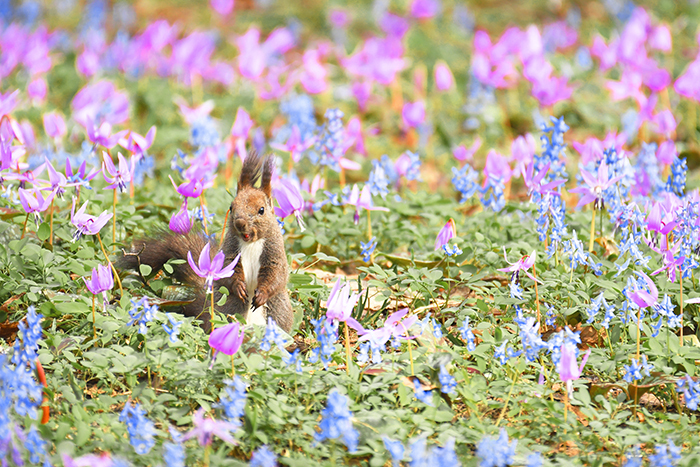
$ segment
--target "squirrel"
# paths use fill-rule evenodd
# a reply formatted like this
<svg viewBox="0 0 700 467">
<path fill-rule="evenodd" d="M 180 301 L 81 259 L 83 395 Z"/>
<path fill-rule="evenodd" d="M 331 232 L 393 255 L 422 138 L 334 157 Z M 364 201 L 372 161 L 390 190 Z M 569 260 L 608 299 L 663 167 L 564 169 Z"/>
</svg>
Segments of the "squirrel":
<svg viewBox="0 0 700 467">
<path fill-rule="evenodd" d="M 293 312 L 287 288 L 288 268 L 282 233 L 273 210 L 271 182 L 275 163 L 270 155 L 264 159 L 258 153 L 249 153 L 244 162 L 238 183 L 236 195 L 231 205 L 225 235 L 221 249 L 225 255 L 225 265 L 230 264 L 240 253 L 240 258 L 232 276 L 213 282 L 214 299 L 217 304 L 221 298 L 220 287 L 226 287 L 230 291 L 225 303 L 215 309 L 225 314 L 234 314 L 244 316 L 246 322 L 265 325 L 268 317 L 273 319 L 278 326 L 289 333 L 293 323 Z M 185 260 L 189 251 L 195 259 L 209 241 L 212 257 L 219 248 L 213 240 L 207 240 L 201 232 L 193 232 L 183 235 L 168 231 L 160 233 L 155 237 L 134 241 L 132 252 L 123 254 L 116 263 L 122 269 L 138 269 L 142 263 L 150 266 L 154 272 L 159 271 L 169 259 Z M 196 298 L 182 308 L 183 314 L 202 318 L 205 331 L 211 330 L 210 318 L 206 302 L 204 279 L 197 276 L 186 261 L 181 264 L 172 264 L 173 270 L 172 277 L 195 288 Z M 255 186 L 260 181 L 260 187 Z"/>
</svg>

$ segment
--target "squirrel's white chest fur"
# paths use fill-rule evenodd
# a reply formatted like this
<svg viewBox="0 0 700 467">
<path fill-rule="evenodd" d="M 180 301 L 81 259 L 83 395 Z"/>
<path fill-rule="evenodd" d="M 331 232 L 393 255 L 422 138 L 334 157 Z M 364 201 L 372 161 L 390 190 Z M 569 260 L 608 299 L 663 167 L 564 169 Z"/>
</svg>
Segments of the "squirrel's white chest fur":
<svg viewBox="0 0 700 467">
<path fill-rule="evenodd" d="M 249 303 L 251 302 L 257 287 L 259 270 L 260 270 L 260 259 L 264 247 L 265 239 L 261 239 L 248 243 L 242 242 L 240 254 L 240 261 L 243 269 Z M 250 310 L 246 321 L 250 324 L 255 324 L 266 325 L 266 320 L 265 313 L 262 306 L 254 310 Z"/>
</svg>

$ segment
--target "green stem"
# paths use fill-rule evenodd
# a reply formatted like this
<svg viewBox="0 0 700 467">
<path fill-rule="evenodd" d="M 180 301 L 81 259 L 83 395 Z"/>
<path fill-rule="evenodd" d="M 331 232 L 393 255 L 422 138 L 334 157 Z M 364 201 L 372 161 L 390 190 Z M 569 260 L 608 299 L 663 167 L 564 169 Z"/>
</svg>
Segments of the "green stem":
<svg viewBox="0 0 700 467">
<path fill-rule="evenodd" d="M 113 192 L 113 239 L 112 250 L 113 254 L 115 252 L 117 239 L 116 238 L 116 220 L 117 216 L 116 212 L 117 196 L 117 189 L 116 186 Z"/>
<path fill-rule="evenodd" d="M 350 375 L 351 353 L 349 338 L 349 328 L 347 322 L 345 322 L 344 325 L 345 344 L 346 352 L 346 372 L 348 376 Z"/>
<path fill-rule="evenodd" d="M 103 253 L 108 263 L 113 270 L 114 276 L 120 290 L 120 297 L 123 296 L 123 290 L 121 281 L 118 273 L 112 262 L 110 260 L 104 246 L 100 236 L 99 232 L 96 233 L 97 237 Z"/>
<path fill-rule="evenodd" d="M 93 328 L 93 337 L 96 345 L 97 340 L 96 333 L 96 323 L 95 302 L 95 296 L 93 293 L 92 298 L 92 308 Z"/>
<path fill-rule="evenodd" d="M 681 348 L 683 345 L 683 317 L 684 313 L 683 294 L 683 273 L 682 268 L 679 268 L 680 272 L 679 280 L 680 290 L 680 335 L 679 337 L 680 341 L 679 343 Z"/>
<path fill-rule="evenodd" d="M 595 236 L 595 208 L 593 208 L 592 211 L 592 215 L 590 233 L 589 249 L 589 253 L 592 253 L 593 251 Z"/>
<path fill-rule="evenodd" d="M 53 211 L 54 206 L 55 196 L 52 199 L 50 207 L 50 229 L 49 244 L 53 246 L 53 227 L 54 209 Z"/>
<path fill-rule="evenodd" d="M 505 414 L 508 405 L 510 400 L 516 383 L 518 378 L 517 374 L 516 374 L 508 394 L 504 405 L 502 409 L 496 422 L 495 426 L 498 427 Z"/>
</svg>

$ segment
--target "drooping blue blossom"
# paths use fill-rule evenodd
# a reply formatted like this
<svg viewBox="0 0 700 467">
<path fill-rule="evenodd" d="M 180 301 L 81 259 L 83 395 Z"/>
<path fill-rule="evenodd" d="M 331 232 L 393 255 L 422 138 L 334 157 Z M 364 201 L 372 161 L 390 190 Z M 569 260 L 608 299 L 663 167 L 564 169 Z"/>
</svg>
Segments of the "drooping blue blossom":
<svg viewBox="0 0 700 467">
<path fill-rule="evenodd" d="M 162 327 L 168 335 L 171 343 L 174 343 L 178 341 L 179 330 L 183 322 L 175 319 L 173 313 L 165 313 L 170 323 L 170 327 L 166 323 L 162 323 Z"/>
<path fill-rule="evenodd" d="M 35 306 L 28 306 L 26 317 L 26 322 L 20 321 L 18 326 L 21 339 L 16 339 L 13 348 L 12 362 L 18 366 L 25 366 L 29 365 L 31 368 L 35 368 L 35 361 L 37 358 L 38 343 L 41 338 L 43 331 L 40 322 L 43 315 L 36 313 Z"/>
<path fill-rule="evenodd" d="M 192 122 L 190 129 L 190 143 L 196 148 L 214 147 L 219 144 L 221 137 L 216 125 L 213 119 L 207 116 L 206 117 L 200 118 Z"/>
<path fill-rule="evenodd" d="M 296 348 L 293 353 L 285 352 L 282 357 L 284 364 L 291 368 L 293 367 L 297 373 L 301 374 L 303 372 L 301 356 L 301 352 L 299 348 Z"/>
<path fill-rule="evenodd" d="M 444 365 L 440 365 L 440 370 L 438 376 L 441 386 L 441 392 L 446 394 L 450 394 L 454 393 L 457 385 L 456 379 L 448 372 Z"/>
<path fill-rule="evenodd" d="M 422 384 L 418 378 L 413 378 L 414 388 L 414 393 L 416 398 L 420 401 L 430 406 L 433 406 L 432 398 L 433 394 L 432 390 L 428 391 L 423 390 Z"/>
<path fill-rule="evenodd" d="M 309 360 L 311 363 L 315 363 L 320 358 L 326 368 L 330 362 L 330 360 L 335 351 L 335 346 L 338 336 L 338 322 L 333 320 L 329 320 L 324 317 L 322 317 L 315 320 L 311 320 L 313 326 L 320 345 L 314 349 Z"/>
<path fill-rule="evenodd" d="M 625 375 L 623 377 L 624 380 L 630 384 L 631 384 L 635 381 L 643 379 L 643 375 L 648 376 L 650 375 L 650 370 L 654 369 L 652 365 L 648 363 L 646 354 L 641 356 L 641 362 L 635 359 L 631 359 L 631 363 L 622 367 L 625 371 Z"/>
<path fill-rule="evenodd" d="M 443 447 L 435 446 L 431 447 L 431 457 L 432 465 L 438 467 L 450 467 L 461 466 L 461 463 L 457 457 L 455 450 L 455 438 L 450 438 Z"/>
<path fill-rule="evenodd" d="M 376 248 L 377 244 L 377 237 L 372 237 L 371 241 L 365 242 L 360 242 L 361 246 L 361 255 L 364 262 L 369 263 L 371 256 L 374 252 Z"/>
<path fill-rule="evenodd" d="M 615 309 L 614 305 L 610 304 L 605 300 L 603 292 L 601 292 L 596 298 L 592 300 L 590 305 L 586 309 L 586 313 L 588 317 L 587 323 L 593 323 L 601 309 L 605 310 L 604 317 L 601 325 L 607 329 L 611 320 L 615 317 L 614 311 Z"/>
<path fill-rule="evenodd" d="M 514 320 L 519 327 L 519 334 L 520 336 L 524 354 L 527 360 L 533 362 L 537 360 L 541 351 L 548 349 L 547 343 L 543 341 L 539 332 L 539 325 L 534 317 L 524 318 L 520 316 Z"/>
<path fill-rule="evenodd" d="M 464 252 L 455 244 L 454 243 L 451 247 L 449 244 L 444 244 L 442 247 L 443 252 L 449 257 L 454 256 L 458 256 L 462 254 Z"/>
<path fill-rule="evenodd" d="M 478 180 L 479 176 L 477 172 L 468 164 L 466 164 L 461 170 L 454 167 L 452 169 L 453 176 L 451 181 L 454 186 L 455 190 L 461 194 L 460 203 L 464 203 L 475 195 L 480 189 Z"/>
<path fill-rule="evenodd" d="M 373 168 L 369 175 L 368 183 L 372 196 L 382 196 L 384 199 L 389 192 L 389 183 L 390 183 L 383 166 L 379 160 L 373 160 L 372 162 Z"/>
<path fill-rule="evenodd" d="M 366 341 L 361 342 L 359 349 L 360 351 L 358 357 L 357 356 L 358 363 L 365 364 L 371 361 L 374 365 L 382 363 L 382 352 L 386 349 L 377 343 L 370 339 Z"/>
<path fill-rule="evenodd" d="M 144 296 L 139 300 L 131 299 L 132 308 L 129 311 L 130 319 L 126 326 L 130 326 L 137 323 L 138 327 L 138 332 L 143 335 L 146 335 L 148 331 L 146 324 L 153 320 L 158 310 L 158 305 L 149 305 L 148 297 Z"/>
<path fill-rule="evenodd" d="M 656 197 L 660 192 L 664 191 L 666 186 L 661 177 L 662 169 L 656 156 L 657 147 L 656 143 L 648 143 L 642 142 L 642 147 L 637 157 L 634 167 L 636 175 L 636 180 L 632 192 L 633 195 L 649 196 Z"/>
<path fill-rule="evenodd" d="M 264 335 L 260 345 L 260 349 L 267 352 L 271 350 L 271 347 L 274 342 L 279 348 L 284 349 L 286 342 L 281 330 L 272 318 L 268 316 L 268 323 L 265 329 Z"/>
<path fill-rule="evenodd" d="M 277 466 L 277 456 L 267 445 L 263 445 L 253 452 L 250 463 L 250 467 L 273 467 Z"/>
<path fill-rule="evenodd" d="M 43 459 L 45 459 L 45 463 L 48 463 L 47 454 L 48 456 L 47 447 L 48 443 L 42 438 L 35 425 L 32 425 L 26 434 L 26 438 L 24 441 L 24 445 L 29 452 L 30 456 L 30 462 L 37 464 Z"/>
<path fill-rule="evenodd" d="M 523 299 L 523 290 L 519 283 L 511 280 L 509 283 L 509 289 L 511 298 L 513 298 L 521 300 Z"/>
<path fill-rule="evenodd" d="M 672 467 L 676 465 L 677 461 L 681 460 L 680 447 L 675 446 L 672 440 L 669 439 L 667 444 L 663 444 L 656 446 L 656 452 L 648 457 L 651 466 L 658 467 Z"/>
<path fill-rule="evenodd" d="M 317 442 L 321 442 L 327 439 L 336 439 L 340 437 L 350 453 L 356 451 L 359 438 L 359 434 L 352 424 L 352 414 L 348 407 L 349 399 L 334 388 L 329 393 L 326 406 L 322 412 L 322 419 L 319 425 L 320 433 L 316 433 L 314 437 Z"/>
<path fill-rule="evenodd" d="M 507 432 L 505 428 L 501 428 L 498 438 L 493 438 L 486 434 L 477 445 L 476 456 L 480 458 L 479 467 L 504 467 L 512 465 L 514 461 L 515 451 L 518 440 L 509 441 Z"/>
<path fill-rule="evenodd" d="M 679 196 L 682 196 L 685 191 L 687 167 L 687 163 L 685 158 L 682 159 L 675 155 L 671 167 L 671 173 L 667 179 L 666 190 Z"/>
<path fill-rule="evenodd" d="M 496 347 L 494 354 L 494 358 L 495 358 L 503 365 L 512 358 L 518 357 L 522 352 L 520 351 L 516 351 L 511 347 L 506 348 L 508 342 L 506 339 L 500 346 Z"/>
<path fill-rule="evenodd" d="M 240 377 L 236 376 L 233 380 L 226 380 L 225 394 L 221 396 L 219 402 L 213 406 L 222 409 L 227 421 L 233 424 L 237 427 L 241 425 L 240 419 L 245 413 L 245 407 L 247 399 L 247 385 Z"/>
<path fill-rule="evenodd" d="M 167 467 L 185 467 L 185 463 L 186 457 L 185 450 L 183 445 L 179 443 L 173 443 L 167 442 L 163 444 L 163 461 Z"/>
<path fill-rule="evenodd" d="M 541 467 L 543 464 L 542 455 L 538 452 L 534 452 L 530 454 L 529 454 L 527 458 L 526 459 L 526 466 L 524 467 Z"/>
<path fill-rule="evenodd" d="M 679 379 L 676 383 L 676 390 L 684 395 L 685 404 L 688 409 L 693 410 L 697 410 L 700 402 L 700 384 L 688 375 Z"/>
<path fill-rule="evenodd" d="M 475 342 L 475 337 L 469 323 L 469 318 L 467 315 L 462 325 L 459 329 L 460 331 L 461 338 L 467 342 L 467 348 L 470 352 L 475 350 L 476 345 Z"/>
<path fill-rule="evenodd" d="M 495 212 L 499 212 L 504 208 L 506 203 L 504 194 L 505 186 L 502 179 L 489 175 L 484 186 L 480 189 L 481 195 L 481 201 L 485 209 L 490 209 Z"/>
<path fill-rule="evenodd" d="M 323 166 L 327 166 L 334 171 L 339 172 L 340 168 L 339 162 L 347 149 L 345 142 L 345 132 L 343 122 L 343 112 L 338 109 L 328 109 L 324 115 L 326 122 L 320 131 L 315 146 L 316 150 L 320 153 L 320 159 L 318 163 Z"/>
<path fill-rule="evenodd" d="M 383 434 L 382 439 L 385 447 L 390 454 L 392 458 L 392 467 L 399 467 L 400 462 L 403 458 L 405 450 L 404 445 L 398 440 L 394 440 L 384 435 Z"/>
<path fill-rule="evenodd" d="M 155 444 L 155 426 L 153 422 L 147 418 L 145 412 L 138 403 L 132 406 L 131 402 L 127 402 L 119 417 L 119 421 L 125 423 L 130 437 L 130 442 L 137 454 L 143 455 L 148 453 Z"/>
<path fill-rule="evenodd" d="M 132 175 L 134 185 L 138 186 L 142 185 L 146 177 L 153 178 L 154 174 L 155 164 L 155 160 L 153 156 L 147 155 L 143 155 L 143 157 L 138 158 L 136 162 L 134 167 L 134 171 Z"/>
<path fill-rule="evenodd" d="M 430 321 L 429 321 L 431 332 L 432 330 L 433 336 L 437 339 L 439 339 L 443 337 L 442 329 L 439 323 L 432 317 L 430 317 Z"/>
<path fill-rule="evenodd" d="M 420 180 L 420 168 L 422 163 L 418 154 L 411 151 L 405 151 L 400 157 L 407 158 L 408 162 L 403 169 L 403 173 L 404 177 L 408 180 Z"/>
<path fill-rule="evenodd" d="M 314 108 L 313 101 L 307 94 L 292 94 L 280 102 L 280 111 L 287 119 L 288 130 L 291 134 L 291 129 L 295 126 L 299 129 L 302 142 L 312 137 L 317 127 Z"/>
<path fill-rule="evenodd" d="M 426 447 L 426 440 L 425 436 L 422 436 L 410 442 L 409 446 L 410 450 L 411 461 L 409 464 L 410 467 L 427 467 L 430 465 L 430 461 Z"/>
<path fill-rule="evenodd" d="M 545 315 L 545 324 L 548 326 L 553 326 L 556 322 L 556 317 L 555 308 L 550 304 L 546 304 L 547 308 L 547 311 Z"/>
</svg>

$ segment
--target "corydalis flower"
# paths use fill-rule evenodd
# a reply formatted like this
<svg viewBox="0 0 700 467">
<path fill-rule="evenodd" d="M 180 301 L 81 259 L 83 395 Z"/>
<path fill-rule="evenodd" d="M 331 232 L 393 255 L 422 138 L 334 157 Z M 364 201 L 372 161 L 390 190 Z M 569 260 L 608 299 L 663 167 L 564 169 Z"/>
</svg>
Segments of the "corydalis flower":
<svg viewBox="0 0 700 467">
<path fill-rule="evenodd" d="M 304 200 L 298 187 L 289 180 L 283 179 L 273 188 L 273 192 L 279 206 L 274 208 L 276 215 L 281 218 L 285 218 L 293 213 L 296 218 L 301 231 L 305 232 L 305 226 L 301 214 L 304 208 Z"/>
<path fill-rule="evenodd" d="M 191 254 L 188 250 L 187 259 L 190 266 L 198 276 L 205 279 L 205 284 L 209 293 L 212 293 L 213 287 L 213 281 L 232 276 L 240 257 L 240 253 L 228 266 L 223 267 L 225 256 L 222 251 L 218 252 L 212 260 L 210 254 L 210 245 L 208 242 L 200 253 L 198 264 L 195 264 Z"/>
<path fill-rule="evenodd" d="M 75 207 L 76 201 L 74 198 L 71 213 L 71 222 L 77 229 L 73 236 L 73 241 L 78 240 L 83 235 L 95 235 L 103 228 L 112 217 L 113 213 L 106 211 L 101 214 L 97 217 L 87 214 L 85 212 L 88 201 L 85 202 L 77 212 L 75 212 Z"/>
</svg>

